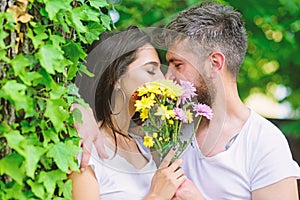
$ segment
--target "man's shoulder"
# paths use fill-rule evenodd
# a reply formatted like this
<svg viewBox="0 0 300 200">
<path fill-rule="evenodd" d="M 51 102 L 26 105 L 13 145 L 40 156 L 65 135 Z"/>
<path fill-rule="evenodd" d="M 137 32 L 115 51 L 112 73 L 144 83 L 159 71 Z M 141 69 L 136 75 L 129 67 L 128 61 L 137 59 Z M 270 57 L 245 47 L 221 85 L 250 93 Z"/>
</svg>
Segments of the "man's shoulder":
<svg viewBox="0 0 300 200">
<path fill-rule="evenodd" d="M 251 111 L 251 115 L 246 125 L 248 127 L 244 127 L 243 132 L 244 130 L 244 142 L 248 143 L 247 144 L 248 148 L 253 148 L 262 153 L 263 152 L 273 151 L 276 148 L 286 146 L 287 142 L 287 141 L 284 135 L 278 127 L 276 126 L 270 121 L 253 111 Z"/>
<path fill-rule="evenodd" d="M 281 130 L 275 125 L 270 121 L 257 113 L 255 111 L 251 110 L 251 114 L 249 118 L 249 124 L 247 128 L 250 129 L 254 129 L 252 130 L 259 129 L 256 131 L 270 133 L 275 133 L 282 134 Z"/>
</svg>

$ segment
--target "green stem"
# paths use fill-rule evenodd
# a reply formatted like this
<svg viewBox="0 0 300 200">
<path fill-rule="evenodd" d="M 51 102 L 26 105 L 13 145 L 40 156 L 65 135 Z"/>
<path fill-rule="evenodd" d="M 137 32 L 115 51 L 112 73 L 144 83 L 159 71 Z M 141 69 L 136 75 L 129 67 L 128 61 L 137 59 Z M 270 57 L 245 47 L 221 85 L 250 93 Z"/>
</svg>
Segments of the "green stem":
<svg viewBox="0 0 300 200">
<path fill-rule="evenodd" d="M 184 145 L 182 149 L 184 149 L 191 143 L 198 128 L 200 124 L 202 118 L 202 114 L 199 119 L 193 132 L 192 135 L 187 143 Z M 178 157 L 176 158 L 180 157 L 183 152 L 182 150 L 176 157 Z"/>
</svg>

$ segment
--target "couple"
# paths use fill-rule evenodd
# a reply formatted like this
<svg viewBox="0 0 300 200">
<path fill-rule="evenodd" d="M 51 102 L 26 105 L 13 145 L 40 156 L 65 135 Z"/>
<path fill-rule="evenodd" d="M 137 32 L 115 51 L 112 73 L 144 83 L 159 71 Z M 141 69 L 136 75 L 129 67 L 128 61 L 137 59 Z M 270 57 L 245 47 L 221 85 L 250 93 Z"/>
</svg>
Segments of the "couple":
<svg viewBox="0 0 300 200">
<path fill-rule="evenodd" d="M 115 55 L 111 52 L 114 58 L 124 55 L 121 61 L 117 59 L 114 64 L 118 65 L 114 70 L 103 73 L 103 85 L 98 84 L 100 93 L 96 94 L 95 108 L 98 121 L 102 122 L 101 130 L 105 136 L 98 136 L 100 132 L 88 111 L 79 107 L 83 113 L 83 124 L 77 126 L 79 134 L 85 139 L 84 147 L 90 149 L 90 143 L 94 140 L 92 155 L 88 162 L 84 153 L 82 159 L 83 165 L 89 164 L 85 171 L 71 174 L 73 182 L 73 194 L 77 195 L 86 191 L 90 193 L 97 191 L 98 199 L 106 190 L 108 195 L 118 192 L 124 192 L 124 188 L 131 188 L 134 194 L 143 194 L 145 199 L 251 199 L 255 200 L 264 199 L 298 199 L 296 179 L 300 176 L 299 166 L 292 158 L 288 144 L 282 133 L 276 127 L 243 104 L 238 95 L 236 79 L 246 52 L 247 42 L 246 31 L 241 18 L 241 14 L 230 7 L 211 2 L 201 4 L 180 13 L 166 28 L 173 33 L 165 35 L 165 41 L 168 47 L 166 58 L 169 63 L 169 67 L 166 76 L 176 80 L 185 79 L 194 83 L 197 88 L 198 100 L 211 106 L 214 113 L 213 121 L 203 119 L 190 146 L 186 150 L 180 159 L 168 166 L 172 152 L 165 159 L 152 178 L 145 173 L 137 178 L 130 178 L 137 174 L 132 173 L 126 180 L 115 180 L 110 171 L 101 166 L 99 172 L 94 161 L 96 149 L 105 157 L 114 153 L 107 144 L 103 152 L 101 140 L 105 138 L 112 143 L 116 142 L 121 148 L 131 152 L 137 152 L 137 159 L 125 160 L 138 171 L 152 165 L 152 159 L 139 143 L 138 137 L 128 133 L 127 129 L 120 130 L 116 125 L 129 128 L 129 121 L 133 114 L 132 110 L 123 107 L 124 102 L 130 109 L 132 104 L 130 94 L 136 85 L 163 77 L 159 67 L 159 60 L 153 47 L 147 42 L 135 47 L 130 47 L 137 51 L 124 52 L 120 55 Z M 125 181 L 128 187 L 115 188 L 116 184 L 120 184 Z M 113 82 L 105 73 L 117 74 Z M 107 95 L 115 92 L 113 101 L 108 101 Z M 126 152 L 119 151 L 115 156 L 126 157 Z M 121 198 L 130 199 L 136 197 L 124 196 Z M 128 38 L 124 38 L 125 42 L 130 43 Z M 119 45 L 120 50 L 126 46 Z M 115 69 L 121 69 L 125 70 L 119 72 Z M 137 38 L 133 41 L 138 42 Z"/>
</svg>

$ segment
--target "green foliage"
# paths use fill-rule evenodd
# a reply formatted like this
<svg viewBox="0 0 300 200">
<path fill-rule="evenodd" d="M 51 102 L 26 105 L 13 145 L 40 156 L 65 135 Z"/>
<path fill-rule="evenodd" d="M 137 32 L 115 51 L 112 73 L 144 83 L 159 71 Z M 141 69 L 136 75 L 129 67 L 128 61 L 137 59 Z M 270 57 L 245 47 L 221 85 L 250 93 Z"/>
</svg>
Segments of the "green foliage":
<svg viewBox="0 0 300 200">
<path fill-rule="evenodd" d="M 6 149 L 7 153 L 0 156 L 0 199 L 72 199 L 72 182 L 66 178 L 69 170 L 78 171 L 78 164 L 74 155 L 82 151 L 78 146 L 79 138 L 73 126 L 73 114 L 69 112 L 70 105 L 75 102 L 83 102 L 78 93 L 78 89 L 72 81 L 79 71 L 93 76 L 82 63 L 87 55 L 85 47 L 98 38 L 100 33 L 110 28 L 110 17 L 102 12 L 101 10 L 110 5 L 104 0 L 74 1 L 70 0 L 38 0 L 28 2 L 28 6 L 23 0 L 14 5 L 20 8 L 19 10 L 14 9 L 10 12 L 0 12 L 0 99 L 1 103 L 0 110 L 0 150 Z M 13 19 L 13 14 L 26 16 L 26 21 L 18 18 Z M 75 109 L 74 118 L 81 120 L 81 113 Z M 21 9 L 23 13 L 17 13 Z"/>
</svg>

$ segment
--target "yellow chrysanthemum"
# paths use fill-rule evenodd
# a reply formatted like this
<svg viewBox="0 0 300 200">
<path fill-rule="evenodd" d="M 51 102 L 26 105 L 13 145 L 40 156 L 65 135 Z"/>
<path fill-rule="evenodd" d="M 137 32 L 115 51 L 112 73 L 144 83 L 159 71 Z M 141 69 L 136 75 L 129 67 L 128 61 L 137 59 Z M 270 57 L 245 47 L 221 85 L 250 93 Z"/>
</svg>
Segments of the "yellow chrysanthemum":
<svg viewBox="0 0 300 200">
<path fill-rule="evenodd" d="M 148 109 L 152 108 L 150 107 L 153 106 L 155 102 L 153 99 L 149 98 L 143 96 L 141 99 L 142 100 L 137 100 L 135 103 L 136 111 L 140 111 L 140 110 L 148 108 Z"/>
<path fill-rule="evenodd" d="M 154 115 L 158 116 L 162 116 L 161 117 L 162 120 L 169 119 L 173 117 L 175 117 L 175 113 L 174 110 L 168 110 L 167 106 L 161 105 L 160 105 L 157 110 L 157 111 Z"/>
<path fill-rule="evenodd" d="M 168 91 L 168 93 L 171 95 L 175 95 L 173 96 L 177 97 L 183 94 L 183 92 L 181 88 L 178 84 L 175 84 L 173 80 L 165 79 L 163 79 L 158 82 L 165 87 Z"/>
<path fill-rule="evenodd" d="M 147 109 L 142 109 L 142 112 L 140 114 L 140 118 L 143 120 L 141 121 L 146 121 L 144 120 L 148 119 L 149 109 L 145 108 Z"/>
<path fill-rule="evenodd" d="M 154 84 L 156 82 L 152 82 L 150 83 L 147 85 L 146 85 L 148 88 L 149 92 L 156 94 L 161 94 L 161 89 L 158 85 Z"/>
<path fill-rule="evenodd" d="M 193 115 L 190 111 L 189 108 L 186 112 L 187 118 L 188 116 L 187 123 L 192 123 L 193 121 Z"/>
<path fill-rule="evenodd" d="M 148 147 L 152 147 L 154 144 L 153 138 L 147 135 L 145 136 L 144 137 L 144 143 L 143 141 L 144 146 Z"/>
<path fill-rule="evenodd" d="M 137 90 L 138 93 L 137 96 L 142 96 L 149 93 L 149 88 L 142 86 L 143 87 L 139 87 Z"/>
<path fill-rule="evenodd" d="M 155 94 L 153 93 L 151 93 L 149 97 L 149 98 L 154 99 L 155 99 Z"/>
</svg>

